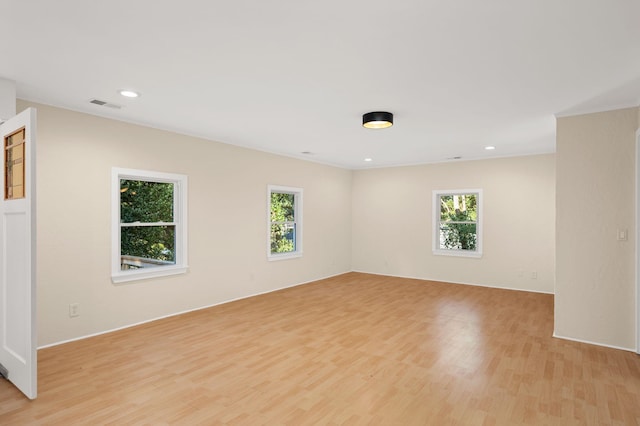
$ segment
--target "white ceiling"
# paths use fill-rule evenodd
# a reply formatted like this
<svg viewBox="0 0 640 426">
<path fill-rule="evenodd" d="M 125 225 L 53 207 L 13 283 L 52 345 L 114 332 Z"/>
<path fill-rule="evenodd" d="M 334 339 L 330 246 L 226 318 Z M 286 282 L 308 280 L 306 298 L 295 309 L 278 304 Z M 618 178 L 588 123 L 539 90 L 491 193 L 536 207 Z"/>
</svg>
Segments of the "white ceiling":
<svg viewBox="0 0 640 426">
<path fill-rule="evenodd" d="M 56 0 L 0 0 L 0 77 L 17 81 L 17 97 L 237 145 L 353 169 L 448 161 L 453 157 L 472 159 L 555 152 L 555 116 L 639 105 L 640 101 L 640 0 L 395 0 L 269 0 L 173 0 Z M 371 130 L 361 127 L 361 114 L 379 109 L 395 113 L 395 125 L 388 130 Z M 118 95 L 119 88 L 138 90 L 143 95 L 134 101 Z M 95 98 L 123 106 L 120 110 L 89 104 Z M 486 152 L 487 144 L 497 148 Z"/>
</svg>

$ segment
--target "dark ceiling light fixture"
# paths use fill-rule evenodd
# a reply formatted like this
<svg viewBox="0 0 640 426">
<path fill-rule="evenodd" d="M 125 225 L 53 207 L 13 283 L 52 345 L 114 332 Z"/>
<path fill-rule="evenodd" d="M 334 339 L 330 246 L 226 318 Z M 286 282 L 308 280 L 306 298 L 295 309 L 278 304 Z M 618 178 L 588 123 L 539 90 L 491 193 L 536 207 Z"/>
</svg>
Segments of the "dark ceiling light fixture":
<svg viewBox="0 0 640 426">
<path fill-rule="evenodd" d="M 371 129 L 382 129 L 390 127 L 393 125 L 393 114 L 389 112 L 378 111 L 374 112 L 370 112 L 363 115 L 363 119 L 362 123 L 363 127 Z"/>
</svg>

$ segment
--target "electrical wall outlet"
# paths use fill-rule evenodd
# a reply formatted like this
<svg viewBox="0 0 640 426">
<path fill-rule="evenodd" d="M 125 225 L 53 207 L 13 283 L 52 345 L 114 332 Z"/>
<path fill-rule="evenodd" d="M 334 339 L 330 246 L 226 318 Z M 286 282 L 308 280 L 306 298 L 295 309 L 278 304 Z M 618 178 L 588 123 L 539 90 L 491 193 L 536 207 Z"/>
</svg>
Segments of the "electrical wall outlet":
<svg viewBox="0 0 640 426">
<path fill-rule="evenodd" d="M 538 276 L 537 271 L 532 271 L 531 274 L 531 279 L 535 279 L 534 280 L 538 278 Z"/>
<path fill-rule="evenodd" d="M 77 303 L 73 303 L 69 305 L 69 317 L 73 318 L 74 317 L 78 317 L 79 315 L 79 304 Z"/>
</svg>

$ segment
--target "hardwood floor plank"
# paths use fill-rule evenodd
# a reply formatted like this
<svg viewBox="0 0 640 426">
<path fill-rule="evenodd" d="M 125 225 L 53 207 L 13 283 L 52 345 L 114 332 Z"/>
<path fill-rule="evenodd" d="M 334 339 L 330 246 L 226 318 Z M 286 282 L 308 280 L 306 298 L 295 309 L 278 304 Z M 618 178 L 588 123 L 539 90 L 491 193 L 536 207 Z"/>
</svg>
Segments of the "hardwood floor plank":
<svg viewBox="0 0 640 426">
<path fill-rule="evenodd" d="M 549 295 L 353 273 L 223 305 L 39 351 L 39 399 L 29 402 L 7 382 L 0 382 L 0 425 L 160 425 L 302 425 L 311 424 L 334 425 L 503 425 L 640 424 L 640 357 L 633 353 L 551 338 L 553 327 L 553 296 Z"/>
</svg>

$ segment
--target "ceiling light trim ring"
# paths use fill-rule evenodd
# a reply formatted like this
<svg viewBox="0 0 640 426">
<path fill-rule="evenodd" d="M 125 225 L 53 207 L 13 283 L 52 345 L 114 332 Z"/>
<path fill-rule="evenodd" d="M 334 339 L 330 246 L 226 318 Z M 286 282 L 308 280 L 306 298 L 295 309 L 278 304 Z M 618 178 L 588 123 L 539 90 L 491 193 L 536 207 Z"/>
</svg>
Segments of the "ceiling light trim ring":
<svg viewBox="0 0 640 426">
<path fill-rule="evenodd" d="M 390 127 L 393 125 L 393 114 L 389 112 L 383 111 L 375 111 L 364 114 L 362 118 L 362 123 L 363 127 L 371 129 L 382 129 Z"/>
</svg>

